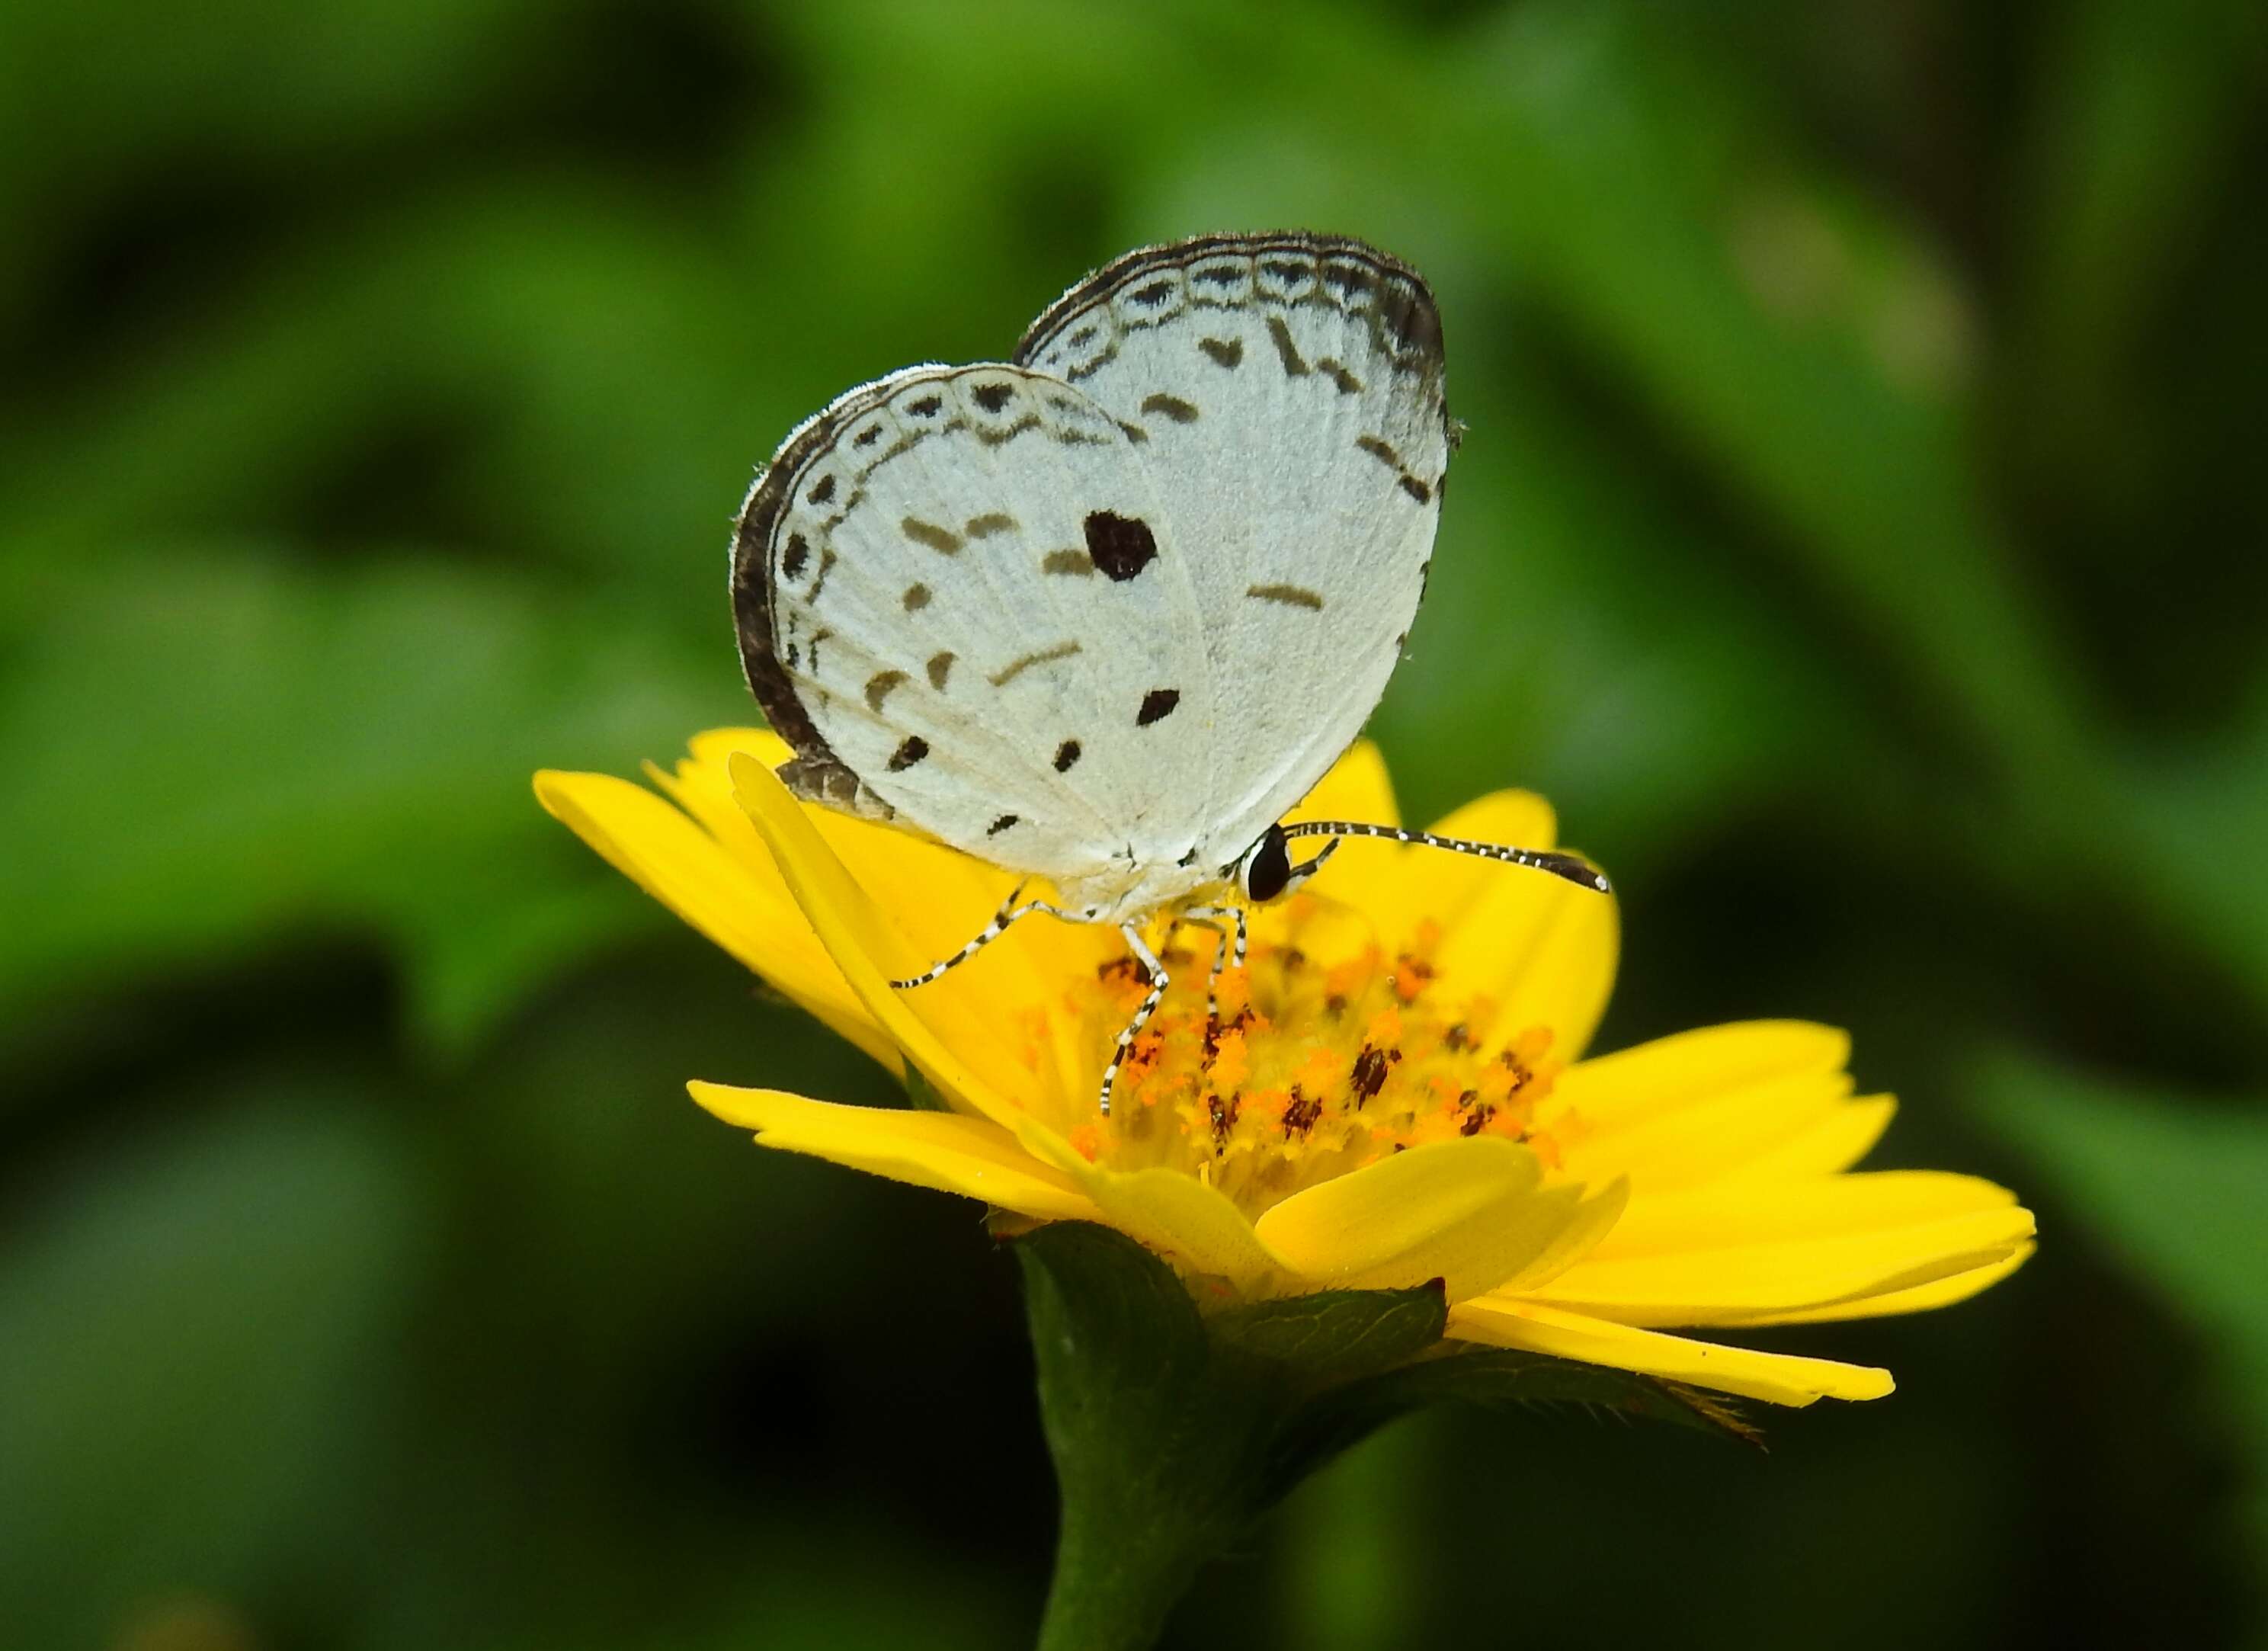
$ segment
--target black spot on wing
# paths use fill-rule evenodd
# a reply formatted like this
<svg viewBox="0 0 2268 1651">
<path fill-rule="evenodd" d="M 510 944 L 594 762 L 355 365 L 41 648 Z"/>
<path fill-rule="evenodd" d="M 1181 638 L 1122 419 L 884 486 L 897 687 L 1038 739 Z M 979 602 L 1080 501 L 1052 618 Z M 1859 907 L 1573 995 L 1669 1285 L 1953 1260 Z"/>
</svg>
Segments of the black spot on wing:
<svg viewBox="0 0 2268 1651">
<path fill-rule="evenodd" d="M 784 577 L 792 579 L 799 577 L 808 560 L 809 546 L 806 536 L 799 532 L 791 535 L 782 558 L 781 571 Z"/>
<path fill-rule="evenodd" d="M 1267 328 L 1278 356 L 1280 365 L 1287 376 L 1297 377 L 1307 375 L 1310 369 L 1300 353 L 1290 332 L 1288 326 L 1281 316 L 1271 314 L 1266 319 Z"/>
<path fill-rule="evenodd" d="M 917 583 L 907 587 L 902 597 L 902 603 L 905 612 L 915 612 L 925 608 L 932 599 L 932 592 L 925 584 Z"/>
<path fill-rule="evenodd" d="M 1053 765 L 1057 773 L 1068 772 L 1079 761 L 1082 753 L 1079 742 L 1075 740 L 1066 740 L 1060 744 L 1054 755 Z"/>
<path fill-rule="evenodd" d="M 983 539 L 999 533 L 1015 530 L 1018 525 L 1014 518 L 1004 512 L 989 512 L 968 520 L 964 526 L 964 535 L 970 539 Z"/>
<path fill-rule="evenodd" d="M 956 554 L 961 547 L 961 539 L 947 528 L 909 515 L 902 519 L 901 529 L 905 538 L 949 556 Z"/>
<path fill-rule="evenodd" d="M 821 478 L 811 486 L 806 496 L 809 502 L 815 505 L 824 505 L 833 498 L 836 485 L 836 479 L 834 475 L 830 474 Z"/>
<path fill-rule="evenodd" d="M 929 746 L 919 735 L 909 735 L 888 759 L 887 766 L 890 772 L 901 772 L 920 762 L 929 754 Z"/>
<path fill-rule="evenodd" d="M 1176 708 L 1181 696 L 1176 689 L 1155 689 L 1146 694 L 1137 713 L 1137 726 L 1147 726 L 1167 717 Z"/>
<path fill-rule="evenodd" d="M 1248 598 L 1265 601 L 1320 611 L 1324 605 L 1323 596 L 1311 589 L 1286 584 L 1249 586 L 1246 593 Z"/>
<path fill-rule="evenodd" d="M 1014 386 L 1007 383 L 996 381 L 977 386 L 971 392 L 972 398 L 980 408 L 990 413 L 999 413 L 1015 394 Z"/>
<path fill-rule="evenodd" d="M 998 816 L 988 826 L 986 835 L 990 837 L 997 836 L 1019 823 L 1020 816 L 1011 812 Z"/>
<path fill-rule="evenodd" d="M 1225 369 L 1233 370 L 1240 366 L 1244 354 L 1242 341 L 1206 337 L 1199 340 L 1199 348 L 1214 364 Z"/>
<path fill-rule="evenodd" d="M 1013 440 L 1022 434 L 1042 428 L 1042 422 L 1037 413 L 1027 413 L 1004 427 L 997 429 L 979 428 L 976 432 L 980 444 L 988 447 L 998 446 Z M 1059 432 L 1059 438 L 1067 441 L 1078 441 L 1086 439 L 1081 433 L 1074 431 Z"/>
<path fill-rule="evenodd" d="M 1196 421 L 1200 416 L 1199 409 L 1187 400 L 1160 392 L 1148 396 L 1141 404 L 1140 410 L 1145 414 L 1161 415 L 1178 424 L 1187 424 Z"/>
<path fill-rule="evenodd" d="M 942 651 L 931 657 L 926 665 L 926 674 L 932 689 L 940 691 L 945 689 L 951 668 L 957 656 L 950 651 Z"/>
<path fill-rule="evenodd" d="M 864 695 L 870 710 L 879 713 L 889 693 L 908 679 L 905 672 L 895 670 L 887 670 L 874 674 L 865 685 Z"/>
<path fill-rule="evenodd" d="M 1431 487 L 1403 468 L 1403 461 L 1395 448 L 1383 439 L 1374 435 L 1366 434 L 1358 439 L 1357 446 L 1397 472 L 1397 486 L 1421 505 L 1431 501 L 1432 492 Z"/>
<path fill-rule="evenodd" d="M 1090 577 L 1095 572 L 1095 564 L 1090 553 L 1082 549 L 1066 548 L 1048 552 L 1042 560 L 1042 570 L 1046 574 Z"/>
<path fill-rule="evenodd" d="M 1085 519 L 1084 530 L 1089 555 L 1095 568 L 1115 582 L 1124 582 L 1136 577 L 1158 556 L 1154 535 L 1145 522 L 1105 511 L 1090 512 Z"/>
<path fill-rule="evenodd" d="M 994 688 L 1001 688 L 1029 668 L 1073 656 L 1080 652 L 1081 645 L 1077 640 L 1070 640 L 1022 655 L 988 678 Z"/>
</svg>

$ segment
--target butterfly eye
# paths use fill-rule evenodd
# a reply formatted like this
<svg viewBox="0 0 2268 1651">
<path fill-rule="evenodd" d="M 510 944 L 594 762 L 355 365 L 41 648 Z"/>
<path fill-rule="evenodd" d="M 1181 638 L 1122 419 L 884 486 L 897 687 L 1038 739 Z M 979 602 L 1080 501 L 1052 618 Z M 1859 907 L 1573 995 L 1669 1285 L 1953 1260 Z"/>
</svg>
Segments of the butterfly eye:
<svg viewBox="0 0 2268 1651">
<path fill-rule="evenodd" d="M 1280 825 L 1271 825 L 1253 849 L 1247 853 L 1239 868 L 1239 881 L 1245 896 L 1256 903 L 1266 903 L 1282 894 L 1291 881 L 1291 869 L 1286 837 Z"/>
</svg>

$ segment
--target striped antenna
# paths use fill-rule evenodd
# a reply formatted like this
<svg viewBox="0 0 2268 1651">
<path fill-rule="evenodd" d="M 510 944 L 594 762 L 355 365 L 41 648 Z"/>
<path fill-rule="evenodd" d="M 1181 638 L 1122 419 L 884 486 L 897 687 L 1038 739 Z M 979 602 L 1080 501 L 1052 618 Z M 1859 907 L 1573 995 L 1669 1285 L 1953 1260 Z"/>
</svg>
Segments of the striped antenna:
<svg viewBox="0 0 2268 1651">
<path fill-rule="evenodd" d="M 1285 838 L 1309 837 L 1380 838 L 1407 844 L 1424 845 L 1540 870 L 1602 893 L 1612 892 L 1605 874 L 1580 857 L 1570 853 L 1538 851 L 1438 836 L 1431 833 L 1365 822 L 1305 822 L 1282 827 Z"/>
</svg>

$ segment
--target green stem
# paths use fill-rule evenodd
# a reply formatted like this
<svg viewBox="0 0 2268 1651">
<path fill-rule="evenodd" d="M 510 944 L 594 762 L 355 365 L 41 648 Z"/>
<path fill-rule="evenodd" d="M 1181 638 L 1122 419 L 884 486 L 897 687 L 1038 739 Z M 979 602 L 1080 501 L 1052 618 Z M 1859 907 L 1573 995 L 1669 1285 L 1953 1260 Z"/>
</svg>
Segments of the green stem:
<svg viewBox="0 0 2268 1651">
<path fill-rule="evenodd" d="M 1204 1564 L 1241 1543 L 1256 1521 L 1300 1478 L 1414 1402 L 1400 1384 L 1428 1367 L 1416 1361 L 1440 1345 L 1447 1310 L 1439 1281 L 1406 1290 L 1326 1292 L 1285 1300 L 1224 1304 L 1201 1316 L 1186 1283 L 1138 1243 L 1101 1226 L 1058 1221 L 1019 1238 L 1013 1246 L 1022 1269 L 1043 1425 L 1064 1504 L 1055 1574 L 1038 1643 L 1042 1651 L 1140 1651 L 1154 1644 L 1175 1603 Z"/>
<path fill-rule="evenodd" d="M 1067 1491 L 1051 1585 L 1038 1640 L 1039 1651 L 1143 1651 L 1155 1644 L 1167 1618 L 1197 1572 L 1237 1531 L 1212 1529 L 1206 1521 L 1185 1519 L 1174 1510 L 1159 1507 L 1134 1519 L 1114 1517 L 1095 1499 Z"/>
<path fill-rule="evenodd" d="M 1042 1651 L 1137 1651 L 1153 1644 L 1174 1605 L 1204 1563 L 1238 1540 L 1272 1497 L 1263 1457 L 1274 1434 L 1268 1406 L 1276 1391 L 1220 1356 L 1180 1280 L 1121 1236 L 1102 1229 L 1064 1223 L 1019 1242 L 1042 1419 L 1063 1501 L 1056 1569 L 1039 1642 Z"/>
</svg>

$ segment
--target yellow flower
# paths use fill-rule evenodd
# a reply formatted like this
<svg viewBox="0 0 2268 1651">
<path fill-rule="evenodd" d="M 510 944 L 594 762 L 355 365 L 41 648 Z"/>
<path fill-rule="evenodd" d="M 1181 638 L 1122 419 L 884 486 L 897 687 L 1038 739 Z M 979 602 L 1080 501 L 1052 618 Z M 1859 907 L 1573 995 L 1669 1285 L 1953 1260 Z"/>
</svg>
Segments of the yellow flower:
<svg viewBox="0 0 2268 1651">
<path fill-rule="evenodd" d="M 1204 1003 L 1212 935 L 1185 925 L 1172 942 L 1174 987 L 1122 1078 L 1113 1115 L 1098 1113 L 1095 1082 L 1138 985 L 1112 932 L 1030 918 L 968 965 L 910 992 L 888 986 L 961 946 L 998 907 L 1012 877 L 939 844 L 794 802 L 770 771 L 789 752 L 770 733 L 725 729 L 699 736 L 674 773 L 647 771 L 673 801 L 611 776 L 543 772 L 535 782 L 541 803 L 629 876 L 798 1003 L 895 1072 L 917 1067 L 952 1110 L 875 1109 L 696 1081 L 694 1098 L 766 1144 L 983 1200 L 1026 1221 L 1085 1220 L 1116 1227 L 1173 1264 L 1204 1305 L 1341 1288 L 1394 1289 L 1443 1279 L 1452 1338 L 1626 1369 L 1782 1404 L 1888 1394 L 1887 1371 L 1666 1334 L 1916 1312 L 1962 1300 L 2011 1272 L 2032 1250 L 2033 1217 L 1990 1182 L 1936 1172 L 1850 1173 L 1890 1119 L 1889 1096 L 1853 1097 L 1843 1032 L 1794 1021 L 1723 1025 L 1586 1059 L 1614 975 L 1618 929 L 1612 900 L 1555 879 L 1423 848 L 1351 840 L 1300 896 L 1255 911 L 1250 966 L 1221 977 L 1217 1019 Z M 1353 748 L 1292 817 L 1397 820 L 1382 760 L 1367 743 Z M 1511 791 L 1477 800 L 1438 824 L 1441 832 L 1542 849 L 1553 845 L 1554 817 L 1541 799 Z"/>
</svg>

